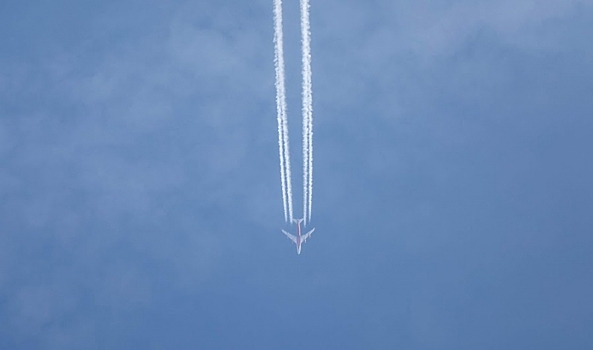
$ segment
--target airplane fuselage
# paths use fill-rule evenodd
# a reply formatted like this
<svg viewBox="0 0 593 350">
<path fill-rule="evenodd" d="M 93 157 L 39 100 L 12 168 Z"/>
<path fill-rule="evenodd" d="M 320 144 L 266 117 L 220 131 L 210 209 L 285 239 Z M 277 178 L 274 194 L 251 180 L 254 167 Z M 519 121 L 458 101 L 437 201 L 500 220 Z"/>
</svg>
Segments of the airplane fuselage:
<svg viewBox="0 0 593 350">
<path fill-rule="evenodd" d="M 302 241 L 301 238 L 301 227 L 300 225 L 301 221 L 297 221 L 297 240 L 296 244 L 297 248 L 297 254 L 300 254 L 301 252 Z"/>
</svg>

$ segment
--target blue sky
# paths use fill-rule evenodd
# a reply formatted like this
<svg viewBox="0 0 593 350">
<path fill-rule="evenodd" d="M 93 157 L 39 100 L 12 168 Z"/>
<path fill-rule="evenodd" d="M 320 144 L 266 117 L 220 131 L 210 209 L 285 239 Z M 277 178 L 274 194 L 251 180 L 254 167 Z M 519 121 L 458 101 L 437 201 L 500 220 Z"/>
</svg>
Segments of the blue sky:
<svg viewBox="0 0 593 350">
<path fill-rule="evenodd" d="M 588 349 L 593 347 L 593 253 L 593 119 L 593 43 L 593 0 L 417 1 L 311 1 L 315 145 L 313 219 L 315 233 L 297 257 L 294 245 L 282 235 L 283 219 L 278 160 L 274 86 L 272 1 L 6 1 L 0 3 L 0 302 L 0 349 L 33 349 Z M 284 10 L 288 100 L 295 188 L 300 188 L 300 67 L 298 3 L 286 1 Z M 296 214 L 300 217 L 301 193 L 295 190 Z"/>
</svg>

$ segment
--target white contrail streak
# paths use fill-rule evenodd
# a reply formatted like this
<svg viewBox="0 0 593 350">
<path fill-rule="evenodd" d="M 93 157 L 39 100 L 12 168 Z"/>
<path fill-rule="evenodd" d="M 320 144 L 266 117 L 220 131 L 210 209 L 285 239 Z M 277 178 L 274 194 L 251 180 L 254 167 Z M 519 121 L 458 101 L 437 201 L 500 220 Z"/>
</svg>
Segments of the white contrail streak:
<svg viewBox="0 0 593 350">
<path fill-rule="evenodd" d="M 283 133 L 284 143 L 283 147 L 284 153 L 285 173 L 286 179 L 286 188 L 288 207 L 288 214 L 289 222 L 293 222 L 293 201 L 292 196 L 291 175 L 290 156 L 289 147 L 289 143 L 288 126 L 286 114 L 284 114 L 283 119 Z"/>
<path fill-rule="evenodd" d="M 312 79 L 310 39 L 309 0 L 300 0 L 301 18 L 302 54 L 302 75 L 303 79 L 302 94 L 303 133 L 303 215 L 305 224 L 310 221 L 312 211 L 313 173 L 313 147 L 312 143 L 313 129 L 312 102 Z"/>
<path fill-rule="evenodd" d="M 293 206 L 288 125 L 286 99 L 284 63 L 283 40 L 282 0 L 274 0 L 274 14 L 275 78 L 278 131 L 278 138 L 282 195 L 285 221 L 293 222 Z M 303 218 L 305 224 L 310 221 L 312 210 L 313 176 L 313 146 L 312 85 L 309 12 L 309 0 L 300 0 L 302 47 L 302 72 L 303 80 L 302 85 L 303 145 Z"/>
<path fill-rule="evenodd" d="M 292 202 L 292 192 L 291 183 L 290 162 L 286 102 L 283 43 L 282 16 L 282 4 L 281 0 L 274 0 L 274 36 L 275 56 L 274 60 L 275 66 L 275 78 L 278 130 L 279 155 L 280 161 L 281 182 L 285 221 L 292 221 L 293 217 Z"/>
</svg>

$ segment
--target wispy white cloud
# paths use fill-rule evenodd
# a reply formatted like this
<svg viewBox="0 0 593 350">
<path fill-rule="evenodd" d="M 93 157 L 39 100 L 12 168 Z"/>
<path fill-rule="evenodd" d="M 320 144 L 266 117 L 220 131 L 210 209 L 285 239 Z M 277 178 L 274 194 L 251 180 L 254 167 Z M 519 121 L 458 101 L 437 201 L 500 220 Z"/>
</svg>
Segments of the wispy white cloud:
<svg viewBox="0 0 593 350">
<path fill-rule="evenodd" d="M 227 8 L 208 5 L 199 9 L 208 15 L 197 21 L 186 13 L 190 4 L 162 14 L 155 7 L 142 15 L 154 18 L 160 31 L 143 34 L 143 28 L 129 28 L 108 40 L 96 27 L 97 47 L 87 41 L 60 50 L 60 37 L 55 38 L 55 52 L 42 61 L 1 57 L 0 78 L 0 100 L 7 101 L 0 124 L 0 157 L 5 166 L 0 171 L 1 208 L 4 227 L 11 234 L 2 234 L 0 252 L 0 294 L 9 303 L 9 326 L 19 330 L 22 339 L 30 338 L 45 348 L 91 348 L 97 342 L 88 309 L 100 304 L 107 314 L 117 315 L 135 307 L 145 307 L 152 301 L 154 277 L 141 261 L 151 261 L 161 267 L 174 288 L 187 292 L 199 288 L 221 267 L 225 232 L 216 232 L 204 222 L 206 214 L 191 212 L 202 206 L 219 206 L 255 189 L 242 187 L 239 176 L 253 160 L 248 158 L 254 136 L 265 115 L 254 121 L 253 114 L 267 113 L 273 129 L 273 77 L 271 33 L 258 17 L 239 10 L 224 14 Z M 108 10 L 89 19 L 97 26 L 117 14 Z M 119 250 L 138 255 L 133 259 L 118 256 Z M 171 209 L 189 201 L 193 209 Z M 246 26 L 237 26 L 232 16 L 239 16 Z M 275 135 L 272 128 L 268 140 L 273 149 Z M 9 269 L 5 267 L 23 265 L 22 269 Z M 78 322 L 63 323 L 67 318 Z"/>
<path fill-rule="evenodd" d="M 249 2 L 188 2 L 183 5 L 155 2 L 142 9 L 114 3 L 88 14 L 90 33 L 64 38 L 55 34 L 41 36 L 49 42 L 27 44 L 33 55 L 0 56 L 0 211 L 0 298 L 4 300 L 0 322 L 18 335 L 15 342 L 30 338 L 42 348 L 76 349 L 96 347 L 103 333 L 95 325 L 117 324 L 108 333 L 117 333 L 130 313 L 151 306 L 163 285 L 191 294 L 212 281 L 231 258 L 228 250 L 247 250 L 253 239 L 242 232 L 228 232 L 240 225 L 212 228 L 207 221 L 214 211 L 226 221 L 252 221 L 272 232 L 280 219 L 274 111 L 271 0 Z M 484 32 L 498 48 L 510 48 L 526 55 L 563 52 L 567 35 L 560 30 L 581 12 L 591 11 L 591 1 L 405 1 L 336 1 L 312 2 L 311 15 L 316 118 L 317 184 L 322 184 L 318 207 L 326 217 L 371 215 L 381 196 L 359 185 L 371 177 L 392 176 L 400 180 L 422 164 L 421 176 L 447 177 L 460 173 L 426 150 L 435 135 L 451 142 L 462 142 L 446 133 L 453 129 L 420 112 L 437 110 L 435 99 L 445 93 L 479 101 L 498 87 L 505 88 L 513 72 L 496 58 L 462 56 L 469 43 Z M 400 216 L 411 213 L 399 223 L 409 230 L 419 218 L 426 222 L 425 233 L 400 239 L 401 249 L 418 254 L 436 251 L 445 240 L 428 221 L 439 208 L 425 198 L 415 199 Z M 434 318 L 435 309 L 430 304 L 413 323 L 415 337 L 422 338 L 432 330 L 450 330 Z M 345 249 L 354 241 L 345 227 L 343 239 L 336 244 Z M 422 305 L 433 301 L 430 293 L 415 300 Z M 355 270 L 346 279 L 355 283 Z M 429 120 L 409 122 L 417 116 Z M 97 313 L 106 319 L 92 320 Z"/>
<path fill-rule="evenodd" d="M 327 116 L 318 123 L 339 121 L 341 112 L 366 105 L 365 111 L 380 116 L 377 110 L 389 110 L 391 118 L 408 114 L 415 108 L 425 108 L 427 98 L 431 98 L 431 86 L 443 83 L 435 79 L 443 76 L 453 63 L 464 61 L 454 68 L 460 72 L 447 78 L 456 80 L 446 88 L 450 91 L 456 89 L 469 98 L 488 92 L 495 86 L 508 81 L 514 75 L 502 57 L 469 56 L 467 51 L 488 43 L 491 47 L 490 53 L 502 55 L 502 49 L 527 55 L 561 54 L 570 48 L 572 22 L 582 14 L 593 12 L 593 1 L 542 1 L 521 0 L 517 1 L 448 1 L 444 2 L 418 1 L 391 2 L 377 1 L 363 4 L 355 1 L 325 2 L 312 7 L 312 23 L 316 34 L 313 40 L 315 83 L 319 97 L 315 104 L 321 109 L 329 108 Z"/>
</svg>

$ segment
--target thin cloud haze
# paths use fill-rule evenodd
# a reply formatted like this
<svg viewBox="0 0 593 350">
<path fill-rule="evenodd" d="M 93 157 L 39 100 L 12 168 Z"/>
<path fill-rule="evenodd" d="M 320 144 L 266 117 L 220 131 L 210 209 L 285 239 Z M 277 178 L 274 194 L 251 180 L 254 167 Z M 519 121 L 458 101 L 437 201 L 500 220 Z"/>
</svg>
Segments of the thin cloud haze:
<svg viewBox="0 0 593 350">
<path fill-rule="evenodd" d="M 593 5 L 592 1 L 489 1 L 403 2 L 311 1 L 312 61 L 314 95 L 315 189 L 313 225 L 315 234 L 298 257 L 280 230 L 284 227 L 280 184 L 275 100 L 272 1 L 142 2 L 129 1 L 94 4 L 63 2 L 7 2 L 0 6 L 0 243 L 0 349 L 282 348 L 407 349 L 591 348 L 593 339 L 586 330 L 592 316 L 591 239 L 593 124 L 591 120 Z M 288 112 L 295 165 L 300 163 L 300 36 L 298 5 L 285 2 Z M 294 336 L 295 324 L 305 335 Z"/>
</svg>

